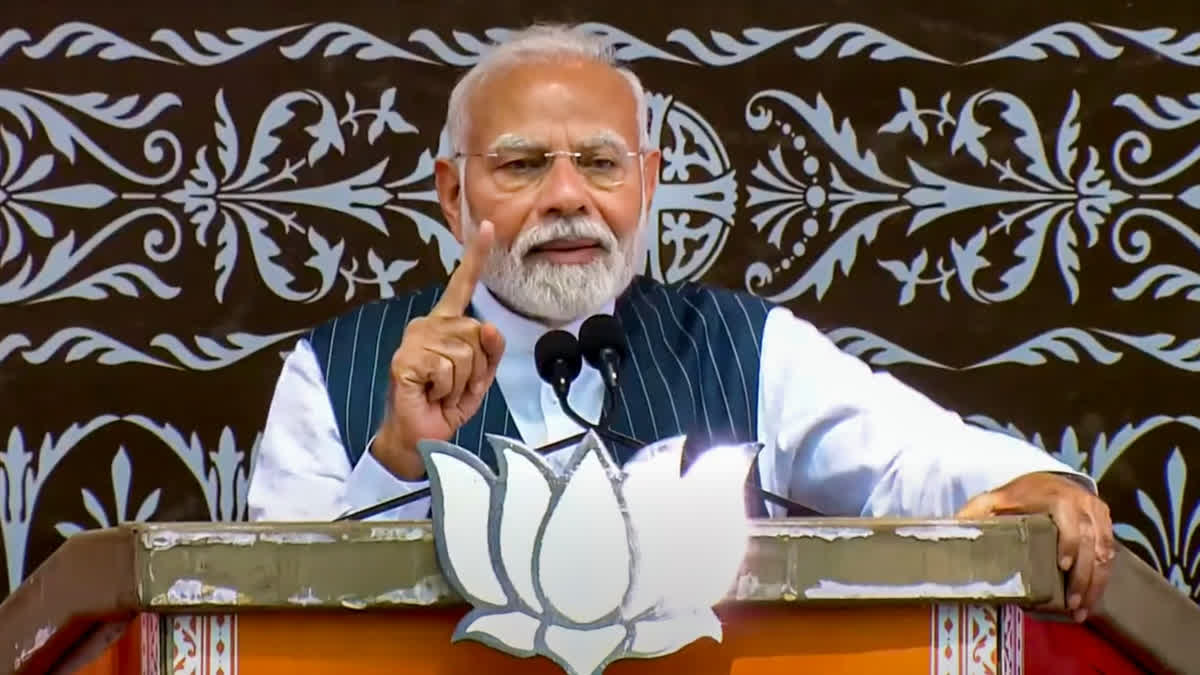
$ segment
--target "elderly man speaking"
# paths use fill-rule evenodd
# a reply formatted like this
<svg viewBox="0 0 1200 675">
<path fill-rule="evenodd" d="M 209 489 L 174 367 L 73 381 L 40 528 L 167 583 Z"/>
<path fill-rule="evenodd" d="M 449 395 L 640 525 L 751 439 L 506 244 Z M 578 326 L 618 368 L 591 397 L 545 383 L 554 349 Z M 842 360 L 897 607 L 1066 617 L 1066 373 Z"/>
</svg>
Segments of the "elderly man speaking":
<svg viewBox="0 0 1200 675">
<path fill-rule="evenodd" d="M 760 441 L 763 445 L 755 478 L 763 488 L 829 515 L 967 517 L 1048 512 L 1060 528 L 1059 565 L 1070 573 L 1067 603 L 1081 621 L 1104 589 L 1115 553 L 1109 512 L 1090 481 L 1030 444 L 967 424 L 912 389 L 842 352 L 809 323 L 751 295 L 691 284 L 664 285 L 637 274 L 654 231 L 646 220 L 659 176 L 660 153 L 649 146 L 644 89 L 636 76 L 618 64 L 605 43 L 568 27 L 539 26 L 516 33 L 489 51 L 459 82 L 449 99 L 447 129 L 452 155 L 437 160 L 437 194 L 448 225 L 464 247 L 460 265 L 445 285 L 365 305 L 314 330 L 290 353 L 278 382 L 249 489 L 249 512 L 255 520 L 322 520 L 427 486 L 418 440 L 451 440 L 494 464 L 485 433 L 515 437 L 534 448 L 581 432 L 534 369 L 534 345 L 549 330 L 576 332 L 592 314 L 612 314 L 620 321 L 629 353 L 619 383 L 623 427 L 635 438 L 652 441 L 685 433 L 700 443 Z M 606 390 L 600 372 L 585 365 L 569 394 L 569 404 L 584 420 L 600 418 Z M 430 504 L 427 497 L 384 514 L 388 518 L 425 518 Z"/>
</svg>

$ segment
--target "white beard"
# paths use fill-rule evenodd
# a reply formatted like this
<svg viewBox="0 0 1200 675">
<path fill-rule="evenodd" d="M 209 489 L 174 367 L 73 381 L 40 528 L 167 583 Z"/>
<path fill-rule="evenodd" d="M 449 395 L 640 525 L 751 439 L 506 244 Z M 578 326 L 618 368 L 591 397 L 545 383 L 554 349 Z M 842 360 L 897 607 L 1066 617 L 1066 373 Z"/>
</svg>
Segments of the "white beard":
<svg viewBox="0 0 1200 675">
<path fill-rule="evenodd" d="M 640 230 L 621 241 L 604 222 L 581 216 L 552 219 L 520 233 L 509 249 L 493 247 L 482 271 L 481 280 L 497 298 L 516 312 L 552 323 L 563 324 L 594 314 L 624 291 L 636 274 L 639 257 Z M 525 258 L 529 251 L 535 247 L 557 239 L 594 239 L 604 251 L 600 257 L 586 264 L 560 264 Z M 478 225 L 471 216 L 464 197 L 461 204 L 464 229 L 468 237 L 475 236 Z"/>
</svg>

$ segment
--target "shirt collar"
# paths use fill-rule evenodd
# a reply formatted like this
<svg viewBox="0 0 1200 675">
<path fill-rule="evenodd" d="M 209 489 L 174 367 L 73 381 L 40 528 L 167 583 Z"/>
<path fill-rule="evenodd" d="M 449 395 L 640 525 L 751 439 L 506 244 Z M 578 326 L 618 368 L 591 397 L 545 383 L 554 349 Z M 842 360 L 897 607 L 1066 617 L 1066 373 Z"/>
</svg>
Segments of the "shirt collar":
<svg viewBox="0 0 1200 675">
<path fill-rule="evenodd" d="M 505 341 L 505 352 L 524 353 L 532 354 L 537 340 L 552 329 L 551 327 L 515 313 L 499 302 L 483 283 L 477 284 L 472 297 L 472 308 L 479 319 L 492 323 L 497 327 Z M 579 328 L 587 317 L 582 317 L 560 328 L 578 337 Z M 611 300 L 598 312 L 612 314 L 615 307 L 615 300 Z"/>
</svg>

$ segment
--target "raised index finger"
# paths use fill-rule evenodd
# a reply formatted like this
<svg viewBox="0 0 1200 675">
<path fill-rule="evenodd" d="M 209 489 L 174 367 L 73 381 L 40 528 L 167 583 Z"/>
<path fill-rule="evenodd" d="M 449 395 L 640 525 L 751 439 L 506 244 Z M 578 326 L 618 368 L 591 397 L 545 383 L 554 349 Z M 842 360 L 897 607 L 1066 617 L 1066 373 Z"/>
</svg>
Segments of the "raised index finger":
<svg viewBox="0 0 1200 675">
<path fill-rule="evenodd" d="M 476 285 L 482 273 L 483 267 L 492 246 L 494 235 L 493 223 L 484 219 L 473 237 L 469 239 L 465 247 L 459 266 L 451 276 L 444 293 L 430 314 L 440 316 L 462 316 L 469 305 Z"/>
</svg>

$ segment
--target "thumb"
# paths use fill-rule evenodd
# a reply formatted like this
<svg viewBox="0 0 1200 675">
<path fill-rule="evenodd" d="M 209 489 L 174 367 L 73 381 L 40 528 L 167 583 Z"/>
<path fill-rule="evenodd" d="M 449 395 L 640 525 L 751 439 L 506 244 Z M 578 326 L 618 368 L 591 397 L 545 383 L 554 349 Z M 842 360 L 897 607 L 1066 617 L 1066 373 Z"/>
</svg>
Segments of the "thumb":
<svg viewBox="0 0 1200 675">
<path fill-rule="evenodd" d="M 968 501 L 955 515 L 955 519 L 970 520 L 989 518 L 995 514 L 996 499 L 993 493 L 989 491 L 976 496 Z"/>
<path fill-rule="evenodd" d="M 503 336 L 494 324 L 490 323 L 484 323 L 480 328 L 480 337 L 481 345 L 490 363 L 494 364 L 500 360 L 505 348 L 505 341 Z"/>
</svg>

